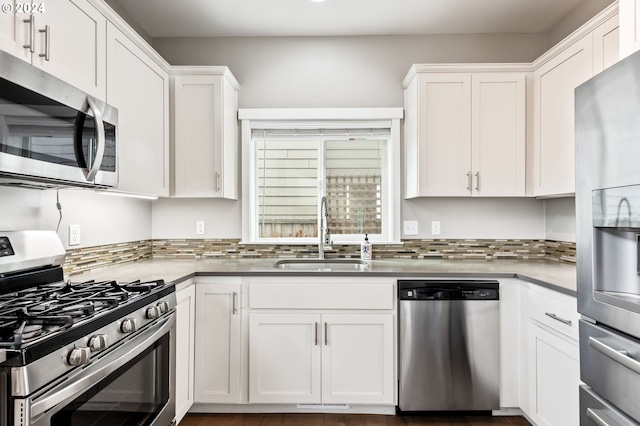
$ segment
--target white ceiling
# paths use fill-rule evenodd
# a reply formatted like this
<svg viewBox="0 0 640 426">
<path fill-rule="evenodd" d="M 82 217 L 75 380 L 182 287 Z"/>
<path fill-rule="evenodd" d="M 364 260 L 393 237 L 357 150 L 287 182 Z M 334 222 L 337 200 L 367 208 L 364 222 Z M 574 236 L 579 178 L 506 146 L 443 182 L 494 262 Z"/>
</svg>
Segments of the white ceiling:
<svg viewBox="0 0 640 426">
<path fill-rule="evenodd" d="M 327 0 L 323 3 L 314 3 L 309 0 L 114 0 L 152 37 L 274 36 L 380 35 L 431 34 L 516 33 L 537 33 L 546 32 L 563 17 L 585 0 Z"/>
</svg>

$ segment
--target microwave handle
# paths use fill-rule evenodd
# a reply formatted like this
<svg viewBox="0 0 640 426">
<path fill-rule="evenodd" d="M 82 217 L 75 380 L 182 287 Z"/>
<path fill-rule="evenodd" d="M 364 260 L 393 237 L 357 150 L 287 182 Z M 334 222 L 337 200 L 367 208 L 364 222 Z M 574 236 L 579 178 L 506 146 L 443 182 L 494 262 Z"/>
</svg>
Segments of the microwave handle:
<svg viewBox="0 0 640 426">
<path fill-rule="evenodd" d="M 91 169 L 85 171 L 85 174 L 87 181 L 93 181 L 102 164 L 105 148 L 105 136 L 104 125 L 101 112 L 91 97 L 87 97 L 87 101 L 90 109 L 92 111 L 95 123 L 97 136 L 97 148 Z"/>
</svg>

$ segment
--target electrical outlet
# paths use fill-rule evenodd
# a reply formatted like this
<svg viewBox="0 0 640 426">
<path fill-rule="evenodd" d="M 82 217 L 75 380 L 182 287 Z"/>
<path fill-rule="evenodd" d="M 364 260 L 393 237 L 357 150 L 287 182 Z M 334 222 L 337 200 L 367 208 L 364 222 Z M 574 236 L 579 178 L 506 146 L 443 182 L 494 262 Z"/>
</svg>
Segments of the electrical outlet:
<svg viewBox="0 0 640 426">
<path fill-rule="evenodd" d="M 436 235 L 440 235 L 441 232 L 440 221 L 432 221 L 431 224 L 431 234 L 435 236 Z"/>
<path fill-rule="evenodd" d="M 204 235 L 205 233 L 205 221 L 196 221 L 196 234 L 200 235 Z"/>
<path fill-rule="evenodd" d="M 418 235 L 418 222 L 416 221 L 404 221 L 403 224 L 403 234 L 406 235 Z"/>
<path fill-rule="evenodd" d="M 75 224 L 77 225 L 69 225 L 69 246 L 72 246 L 79 245 L 81 240 L 81 229 L 80 225 Z"/>
</svg>

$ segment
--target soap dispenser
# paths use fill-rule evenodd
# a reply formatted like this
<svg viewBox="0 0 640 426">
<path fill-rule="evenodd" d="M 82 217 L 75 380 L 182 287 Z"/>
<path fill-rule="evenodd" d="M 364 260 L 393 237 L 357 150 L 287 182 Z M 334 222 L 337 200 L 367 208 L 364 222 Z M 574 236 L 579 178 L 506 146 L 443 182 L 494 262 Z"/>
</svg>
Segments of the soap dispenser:
<svg viewBox="0 0 640 426">
<path fill-rule="evenodd" d="M 365 234 L 365 238 L 363 243 L 361 243 L 360 251 L 360 255 L 361 259 L 366 260 L 371 260 L 372 258 L 372 245 L 369 241 L 368 238 L 368 234 Z"/>
</svg>

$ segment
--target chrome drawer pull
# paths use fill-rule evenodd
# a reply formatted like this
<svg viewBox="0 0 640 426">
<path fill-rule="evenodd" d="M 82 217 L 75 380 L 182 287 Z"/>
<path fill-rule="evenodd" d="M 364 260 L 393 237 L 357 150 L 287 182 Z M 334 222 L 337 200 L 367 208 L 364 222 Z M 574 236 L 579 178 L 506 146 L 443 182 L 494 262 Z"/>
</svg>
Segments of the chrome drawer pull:
<svg viewBox="0 0 640 426">
<path fill-rule="evenodd" d="M 609 346 L 604 343 L 593 337 L 589 337 L 589 345 L 596 350 L 600 352 L 604 355 L 635 372 L 640 374 L 640 363 L 634 359 L 628 356 L 628 354 L 626 350 L 619 351 Z"/>
<path fill-rule="evenodd" d="M 591 420 L 598 426 L 612 426 L 607 423 L 594 411 L 590 408 L 588 409 L 587 410 L 587 417 Z"/>
<path fill-rule="evenodd" d="M 559 317 L 555 314 L 553 313 L 545 312 L 545 315 L 553 319 L 568 325 L 569 325 L 573 324 L 571 320 L 567 320 Z"/>
</svg>

